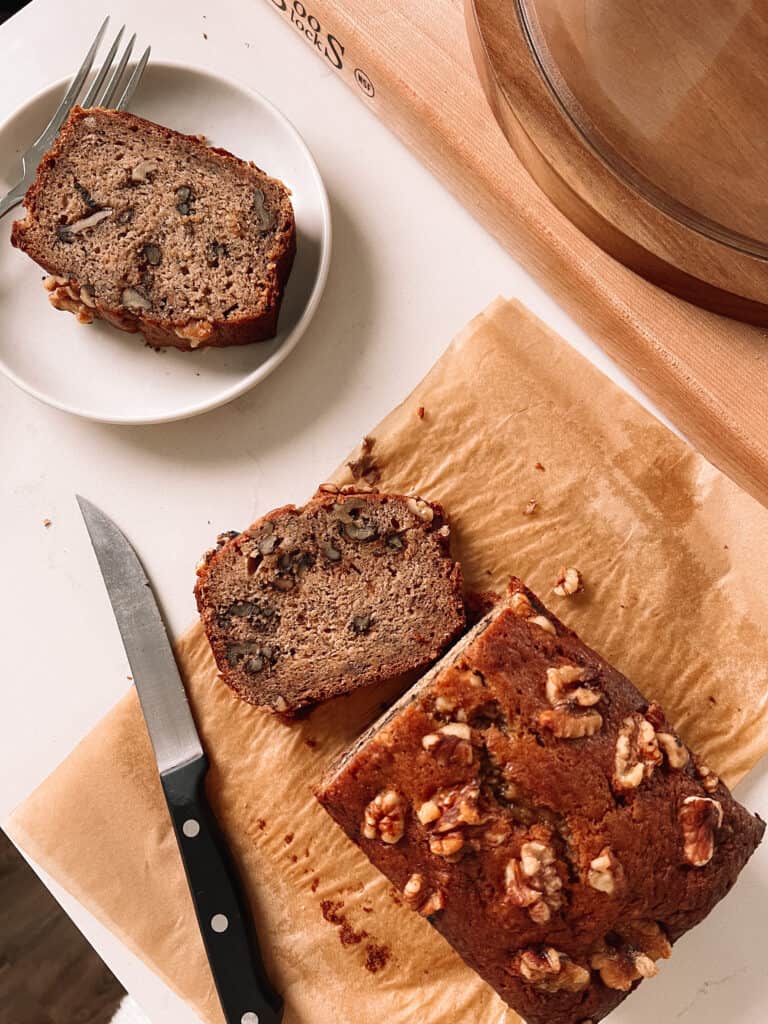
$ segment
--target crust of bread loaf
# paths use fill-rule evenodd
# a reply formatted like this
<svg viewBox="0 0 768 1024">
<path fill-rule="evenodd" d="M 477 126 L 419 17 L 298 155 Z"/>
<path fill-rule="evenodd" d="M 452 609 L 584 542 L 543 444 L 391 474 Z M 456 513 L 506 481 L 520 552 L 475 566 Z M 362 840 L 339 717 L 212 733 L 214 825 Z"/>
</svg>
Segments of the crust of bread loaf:
<svg viewBox="0 0 768 1024">
<path fill-rule="evenodd" d="M 401 892 L 413 909 L 420 910 L 465 959 L 529 1024 L 596 1024 L 640 982 L 640 974 L 626 976 L 624 989 L 596 966 L 595 955 L 619 949 L 621 956 L 640 957 L 645 977 L 655 971 L 653 961 L 669 956 L 671 943 L 704 918 L 728 892 L 764 834 L 765 824 L 735 801 L 724 784 L 680 744 L 680 763 L 663 758 L 633 790 L 615 787 L 618 735 L 628 717 L 649 722 L 670 743 L 673 731 L 658 705 L 649 705 L 633 684 L 591 650 L 516 579 L 509 594 L 330 767 L 315 791 L 320 802 L 348 835 Z M 601 728 L 593 734 L 569 738 L 550 734 L 541 723 L 549 712 L 547 667 L 569 663 L 587 668 L 587 686 L 600 689 Z M 512 879 L 519 878 L 523 841 L 549 845 L 558 884 L 540 919 L 529 912 L 538 894 L 509 888 L 509 864 L 517 857 Z M 681 823 L 681 811 L 690 800 L 719 805 L 721 817 L 709 861 L 692 863 Z M 541 987 L 520 972 L 521 955 L 541 956 L 551 948 L 582 978 L 574 990 Z M 452 741 L 469 730 L 474 759 L 433 756 L 446 717 L 454 719 Z M 438 831 L 436 799 L 455 812 L 475 784 L 479 787 L 478 812 L 451 824 L 452 833 Z M 376 833 L 376 800 L 384 798 L 400 817 L 385 838 Z M 592 885 L 590 867 L 607 847 L 612 889 Z M 432 841 L 446 835 L 459 836 L 464 845 L 446 857 Z M 543 972 L 543 984 L 557 984 L 557 972 Z M 580 714 L 584 709 L 570 705 L 568 713 Z"/>
</svg>

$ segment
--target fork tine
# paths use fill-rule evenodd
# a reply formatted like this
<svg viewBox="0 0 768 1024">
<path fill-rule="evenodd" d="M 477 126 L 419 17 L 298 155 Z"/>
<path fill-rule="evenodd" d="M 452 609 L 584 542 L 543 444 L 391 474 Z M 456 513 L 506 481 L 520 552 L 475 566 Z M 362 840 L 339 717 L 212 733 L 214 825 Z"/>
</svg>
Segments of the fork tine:
<svg viewBox="0 0 768 1024">
<path fill-rule="evenodd" d="M 115 109 L 120 110 L 125 110 L 135 91 L 144 72 L 151 51 L 151 47 L 147 47 L 133 72 Z"/>
<path fill-rule="evenodd" d="M 115 57 L 117 50 L 126 26 L 122 26 L 119 31 L 98 73 L 91 84 L 86 94 L 83 98 L 80 104 L 84 108 L 92 106 L 111 67 Z"/>
<path fill-rule="evenodd" d="M 97 105 L 104 107 L 108 107 L 112 100 L 122 77 L 131 54 L 136 40 L 136 35 L 133 34 L 127 45 L 123 55 L 111 76 L 107 85 L 98 100 Z"/>
<path fill-rule="evenodd" d="M 107 16 L 101 26 L 80 68 L 70 84 L 64 97 L 49 123 L 36 141 L 35 145 L 45 139 L 50 142 L 69 113 L 92 66 L 97 51 L 109 21 L 109 16 Z"/>
</svg>

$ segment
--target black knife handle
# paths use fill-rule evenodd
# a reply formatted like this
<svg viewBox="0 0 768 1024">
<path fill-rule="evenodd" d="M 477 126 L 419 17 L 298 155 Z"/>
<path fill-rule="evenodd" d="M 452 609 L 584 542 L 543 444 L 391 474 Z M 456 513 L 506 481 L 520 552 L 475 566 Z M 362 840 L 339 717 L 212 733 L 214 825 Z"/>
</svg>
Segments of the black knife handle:
<svg viewBox="0 0 768 1024">
<path fill-rule="evenodd" d="M 208 768 L 207 759 L 203 757 L 160 775 L 171 816 L 203 940 L 216 987 L 227 1024 L 280 1024 L 283 1013 L 283 1001 L 268 980 L 249 912 L 235 868 L 205 795 L 204 780 Z"/>
</svg>

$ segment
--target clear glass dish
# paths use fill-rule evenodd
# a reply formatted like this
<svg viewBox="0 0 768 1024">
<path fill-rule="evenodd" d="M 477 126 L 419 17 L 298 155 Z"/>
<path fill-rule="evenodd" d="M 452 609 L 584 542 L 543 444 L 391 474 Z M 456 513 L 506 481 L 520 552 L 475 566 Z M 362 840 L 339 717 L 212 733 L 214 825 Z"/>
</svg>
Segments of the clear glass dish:
<svg viewBox="0 0 768 1024">
<path fill-rule="evenodd" d="M 750 256 L 768 258 L 768 0 L 522 0 L 514 0 L 525 36 L 546 83 L 567 118 L 605 165 L 645 199 L 689 228 Z"/>
</svg>

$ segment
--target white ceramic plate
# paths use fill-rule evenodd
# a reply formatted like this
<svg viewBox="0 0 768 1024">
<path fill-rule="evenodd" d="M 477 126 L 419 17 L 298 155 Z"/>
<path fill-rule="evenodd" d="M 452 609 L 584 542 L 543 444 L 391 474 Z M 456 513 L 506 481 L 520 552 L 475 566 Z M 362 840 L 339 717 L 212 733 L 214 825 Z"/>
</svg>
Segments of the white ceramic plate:
<svg viewBox="0 0 768 1024">
<path fill-rule="evenodd" d="M 297 228 L 297 254 L 284 298 L 275 340 L 239 347 L 183 352 L 172 349 L 156 351 L 146 346 L 141 335 L 123 333 L 97 320 L 89 326 L 79 325 L 72 315 L 52 309 L 42 287 L 43 271 L 9 243 L 11 222 L 23 213 L 20 206 L 0 220 L 0 369 L 26 392 L 57 408 L 95 420 L 123 424 L 156 423 L 189 417 L 227 403 L 266 377 L 294 348 L 316 309 L 326 281 L 330 255 L 331 233 L 328 199 L 315 162 L 297 131 L 273 105 L 260 95 L 206 71 L 168 63 L 150 64 L 131 105 L 132 112 L 182 132 L 205 135 L 210 142 L 256 163 L 291 188 Z M 67 85 L 59 82 L 38 94 L 0 127 L 0 195 L 15 183 L 19 175 L 19 156 L 47 123 Z"/>
</svg>

